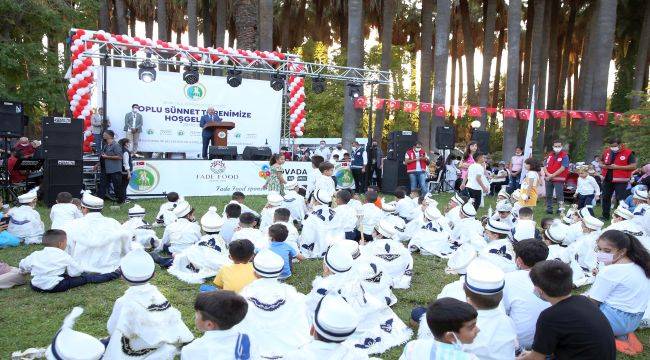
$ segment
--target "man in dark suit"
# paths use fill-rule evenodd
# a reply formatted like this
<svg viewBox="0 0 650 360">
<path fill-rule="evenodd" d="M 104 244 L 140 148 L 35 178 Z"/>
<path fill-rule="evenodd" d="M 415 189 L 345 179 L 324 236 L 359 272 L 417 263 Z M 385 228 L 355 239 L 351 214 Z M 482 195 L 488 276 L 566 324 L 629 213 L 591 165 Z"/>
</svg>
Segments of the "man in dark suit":
<svg viewBox="0 0 650 360">
<path fill-rule="evenodd" d="M 203 142 L 202 149 L 202 157 L 204 160 L 208 158 L 207 150 L 212 138 L 213 138 L 214 131 L 213 127 L 209 129 L 202 129 L 202 138 Z M 202 116 L 200 120 L 200 126 L 203 128 L 207 123 L 214 122 L 221 122 L 222 120 L 215 112 L 214 107 L 208 107 L 207 114 Z M 212 145 L 214 146 L 214 142 Z"/>
</svg>

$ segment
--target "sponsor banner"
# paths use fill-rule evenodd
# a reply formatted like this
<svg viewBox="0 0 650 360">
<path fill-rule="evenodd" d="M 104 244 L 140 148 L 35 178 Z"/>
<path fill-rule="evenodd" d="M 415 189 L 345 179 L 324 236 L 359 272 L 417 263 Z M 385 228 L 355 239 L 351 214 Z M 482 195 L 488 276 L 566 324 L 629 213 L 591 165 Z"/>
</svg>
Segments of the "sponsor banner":
<svg viewBox="0 0 650 360">
<path fill-rule="evenodd" d="M 270 167 L 267 161 L 226 161 L 218 159 L 213 160 L 137 160 L 133 161 L 134 170 L 127 190 L 127 195 L 150 196 L 155 196 L 174 191 L 184 196 L 203 196 L 230 195 L 237 190 L 249 195 L 262 195 L 268 192 L 262 188 L 270 174 Z M 302 186 L 306 188 L 308 175 L 312 168 L 310 162 L 286 162 L 283 166 L 286 181 L 295 180 Z"/>
<path fill-rule="evenodd" d="M 267 81 L 244 79 L 239 87 L 233 88 L 226 83 L 226 77 L 216 76 L 201 76 L 196 84 L 190 85 L 185 83 L 182 78 L 182 73 L 158 72 L 156 81 L 148 83 L 138 80 L 138 69 L 107 67 L 107 116 L 118 138 L 125 137 L 124 125 L 126 115 L 131 112 L 131 104 L 138 104 L 143 123 L 138 150 L 146 152 L 177 152 L 188 153 L 190 158 L 194 158 L 201 152 L 202 142 L 200 119 L 206 113 L 209 106 L 213 106 L 222 120 L 235 123 L 235 128 L 228 132 L 228 145 L 239 147 L 237 152 L 242 153 L 245 146 L 269 146 L 275 152 L 279 151 L 282 107 L 282 92 L 274 91 Z"/>
</svg>

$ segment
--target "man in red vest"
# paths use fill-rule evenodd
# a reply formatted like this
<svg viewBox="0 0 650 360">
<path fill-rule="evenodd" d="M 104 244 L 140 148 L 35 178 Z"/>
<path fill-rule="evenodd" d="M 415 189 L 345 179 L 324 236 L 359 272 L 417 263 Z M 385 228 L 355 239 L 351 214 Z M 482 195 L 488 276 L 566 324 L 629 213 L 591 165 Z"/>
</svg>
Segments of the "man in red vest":
<svg viewBox="0 0 650 360">
<path fill-rule="evenodd" d="M 632 173 L 637 168 L 637 161 L 633 151 L 624 147 L 620 139 L 612 139 L 608 141 L 609 147 L 604 150 L 601 159 L 601 166 L 603 179 L 602 204 L 602 215 L 604 219 L 610 220 L 611 200 L 614 193 L 618 201 L 624 200 L 629 194 L 627 188 L 627 184 L 631 177 Z"/>
<path fill-rule="evenodd" d="M 408 176 L 409 174 L 410 186 L 410 190 L 415 190 L 419 185 L 420 190 L 420 194 L 426 194 L 428 190 L 426 186 L 427 172 L 427 167 L 429 160 L 427 153 L 424 151 L 420 142 L 416 142 L 414 146 L 406 151 L 404 164 L 406 165 Z"/>
<path fill-rule="evenodd" d="M 558 208 L 557 213 L 559 214 L 564 201 L 563 193 L 564 187 L 569 171 L 569 156 L 563 149 L 563 143 L 559 140 L 555 140 L 553 143 L 553 151 L 548 154 L 544 162 L 544 171 L 546 175 L 545 179 L 546 201 L 546 210 L 547 214 L 553 214 L 553 196 L 554 192 L 558 203 Z"/>
</svg>

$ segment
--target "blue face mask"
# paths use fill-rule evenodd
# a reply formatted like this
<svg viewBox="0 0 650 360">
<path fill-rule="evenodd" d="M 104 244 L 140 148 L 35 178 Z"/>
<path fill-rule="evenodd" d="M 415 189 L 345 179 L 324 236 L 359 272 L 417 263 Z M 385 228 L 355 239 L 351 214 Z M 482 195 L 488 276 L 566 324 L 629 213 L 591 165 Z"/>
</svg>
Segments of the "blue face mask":
<svg viewBox="0 0 650 360">
<path fill-rule="evenodd" d="M 462 351 L 463 349 L 463 345 L 462 343 L 457 336 L 455 332 L 452 332 L 453 338 L 454 336 L 455 341 L 453 344 L 455 349 Z"/>
</svg>

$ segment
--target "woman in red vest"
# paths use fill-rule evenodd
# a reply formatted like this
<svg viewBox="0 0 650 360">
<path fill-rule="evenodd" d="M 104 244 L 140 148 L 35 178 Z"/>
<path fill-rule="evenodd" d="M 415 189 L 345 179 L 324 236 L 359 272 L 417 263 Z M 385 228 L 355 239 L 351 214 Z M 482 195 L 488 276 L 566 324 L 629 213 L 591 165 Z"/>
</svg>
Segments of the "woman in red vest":
<svg viewBox="0 0 650 360">
<path fill-rule="evenodd" d="M 547 214 L 553 214 L 553 196 L 554 192 L 558 203 L 558 208 L 557 212 L 559 215 L 564 200 L 563 193 L 564 187 L 569 171 L 569 156 L 563 149 L 563 143 L 559 140 L 555 140 L 553 143 L 553 151 L 548 154 L 545 161 L 544 171 L 546 175 L 545 179 L 546 207 Z"/>
<path fill-rule="evenodd" d="M 427 165 L 429 161 L 428 154 L 424 151 L 420 142 L 416 142 L 414 147 L 407 150 L 405 154 L 405 159 L 404 163 L 406 166 L 410 182 L 410 189 L 414 190 L 419 187 L 420 189 L 420 194 L 426 194 L 428 191 L 426 184 L 427 174 Z"/>
<path fill-rule="evenodd" d="M 604 150 L 601 159 L 601 166 L 603 179 L 602 188 L 602 214 L 604 219 L 610 220 L 611 200 L 614 193 L 618 201 L 624 200 L 628 195 L 627 184 L 633 172 L 637 166 L 637 161 L 634 152 L 630 149 L 625 148 L 619 139 L 612 139 L 608 141 L 609 147 Z"/>
</svg>

